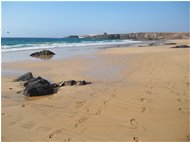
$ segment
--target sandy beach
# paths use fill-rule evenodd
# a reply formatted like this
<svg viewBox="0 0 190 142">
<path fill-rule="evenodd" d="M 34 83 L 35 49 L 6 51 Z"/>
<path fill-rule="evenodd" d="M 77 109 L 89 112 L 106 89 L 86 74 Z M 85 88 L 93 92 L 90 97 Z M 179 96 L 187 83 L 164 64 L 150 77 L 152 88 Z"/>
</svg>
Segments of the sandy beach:
<svg viewBox="0 0 190 142">
<path fill-rule="evenodd" d="M 189 86 L 190 48 L 170 48 L 175 45 L 160 45 L 156 46 L 110 48 L 98 50 L 92 54 L 78 55 L 74 57 L 56 60 L 39 60 L 35 61 L 31 60 L 6 63 L 2 63 L 2 70 L 8 70 L 15 71 L 16 74 L 2 75 L 2 142 L 45 142 L 49 141 L 60 142 L 151 142 L 185 142 L 190 141 L 189 94 Z M 24 89 L 19 82 L 12 82 L 19 74 L 31 71 L 36 77 L 41 76 L 53 82 L 58 82 L 71 79 L 92 81 L 92 84 L 84 86 L 67 86 L 61 88 L 56 94 L 43 97 L 33 97 L 29 98 L 17 92 Z M 177 40 L 167 41 L 173 43 L 190 45 L 189 40 L 186 39 L 182 40 Z"/>
</svg>

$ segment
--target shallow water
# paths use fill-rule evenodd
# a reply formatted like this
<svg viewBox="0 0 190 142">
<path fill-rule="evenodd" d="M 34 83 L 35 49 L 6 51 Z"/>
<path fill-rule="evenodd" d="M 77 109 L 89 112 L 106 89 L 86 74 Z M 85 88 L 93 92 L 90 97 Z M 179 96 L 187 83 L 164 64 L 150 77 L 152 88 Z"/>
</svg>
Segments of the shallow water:
<svg viewBox="0 0 190 142">
<path fill-rule="evenodd" d="M 13 50 L 18 48 L 13 48 L 12 50 L 8 51 L 4 52 L 3 45 L 1 45 L 2 51 L 1 50 L 2 56 L 2 63 L 19 61 L 30 60 L 37 61 L 41 59 L 39 59 L 30 57 L 30 53 L 31 54 L 34 52 L 40 51 L 46 49 L 46 50 L 50 50 L 56 54 L 56 55 L 51 58 L 52 59 L 61 59 L 79 55 L 88 54 L 95 52 L 100 49 L 110 48 L 115 47 L 127 46 L 140 43 L 140 41 L 128 41 L 128 40 L 125 42 L 121 42 L 123 43 L 117 42 L 109 42 L 109 44 L 100 44 L 80 46 L 79 45 L 75 46 L 58 46 L 51 48 L 49 48 L 49 46 L 42 48 L 38 47 L 34 47 L 30 49 L 27 47 L 22 48 L 22 50 Z M 20 49 L 19 47 L 18 49 Z"/>
</svg>

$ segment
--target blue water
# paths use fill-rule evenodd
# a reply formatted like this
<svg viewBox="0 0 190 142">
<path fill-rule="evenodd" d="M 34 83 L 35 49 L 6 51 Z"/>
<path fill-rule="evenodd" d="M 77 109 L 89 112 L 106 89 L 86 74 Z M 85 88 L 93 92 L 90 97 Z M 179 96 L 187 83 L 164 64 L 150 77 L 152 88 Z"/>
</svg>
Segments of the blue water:
<svg viewBox="0 0 190 142">
<path fill-rule="evenodd" d="M 82 38 L 1 38 L 1 51 L 4 52 L 16 51 L 29 50 L 43 49 L 54 48 L 59 48 L 78 47 L 88 47 L 104 47 L 112 45 L 120 45 L 134 43 L 137 41 L 126 40 L 122 40 L 118 39 L 117 40 L 103 39 Z"/>
</svg>

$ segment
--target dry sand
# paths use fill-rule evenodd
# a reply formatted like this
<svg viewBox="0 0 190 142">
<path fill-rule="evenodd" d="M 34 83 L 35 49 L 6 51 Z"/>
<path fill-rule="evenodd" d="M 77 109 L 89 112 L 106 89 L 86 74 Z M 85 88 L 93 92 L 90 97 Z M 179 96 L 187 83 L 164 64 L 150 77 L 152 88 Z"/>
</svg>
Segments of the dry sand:
<svg viewBox="0 0 190 142">
<path fill-rule="evenodd" d="M 101 50 L 92 56 L 78 56 L 72 59 L 42 61 L 36 62 L 32 61 L 11 63 L 6 63 L 2 64 L 2 69 L 11 69 L 27 71 L 31 71 L 35 76 L 39 75 L 55 82 L 72 79 L 79 80 L 83 79 L 94 82 L 93 84 L 85 86 L 62 87 L 57 94 L 51 96 L 27 98 L 20 94 L 15 93 L 23 89 L 17 82 L 13 82 L 14 76 L 2 76 L 2 142 L 12 141 L 25 142 L 32 141 L 37 142 L 45 142 L 49 141 L 60 142 L 84 141 L 89 142 L 161 142 L 183 142 L 190 141 L 190 134 L 189 129 L 190 125 L 189 112 L 189 67 L 190 63 L 189 54 L 190 49 L 186 48 L 181 49 L 173 48 L 169 48 L 173 45 L 163 45 L 165 46 L 122 48 L 114 48 Z M 187 40 L 170 41 L 180 44 L 189 44 Z"/>
</svg>

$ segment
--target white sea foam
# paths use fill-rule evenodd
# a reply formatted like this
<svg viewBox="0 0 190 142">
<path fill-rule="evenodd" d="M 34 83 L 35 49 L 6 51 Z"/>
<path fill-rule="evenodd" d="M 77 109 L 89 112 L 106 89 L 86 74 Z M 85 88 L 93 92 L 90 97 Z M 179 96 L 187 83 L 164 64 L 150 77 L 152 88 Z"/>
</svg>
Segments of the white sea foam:
<svg viewBox="0 0 190 142">
<path fill-rule="evenodd" d="M 122 45 L 136 43 L 140 41 L 124 40 L 105 40 L 103 41 L 85 41 L 77 43 L 69 43 L 59 42 L 55 42 L 49 43 L 51 42 L 46 42 L 39 44 L 25 44 L 9 45 L 2 45 L 1 48 L 1 52 L 9 52 L 14 51 L 31 50 L 43 49 L 58 48 L 63 48 L 80 47 L 87 47 L 91 48 L 96 47 L 104 47 L 112 45 Z"/>
</svg>

